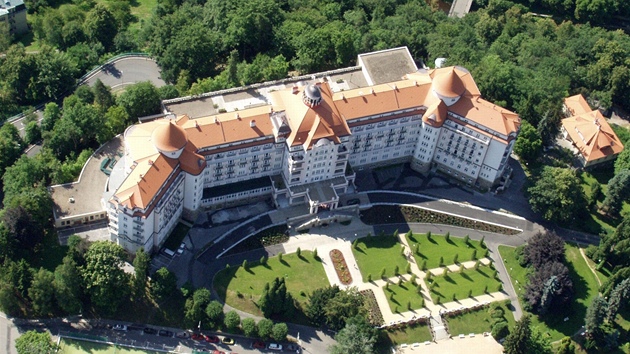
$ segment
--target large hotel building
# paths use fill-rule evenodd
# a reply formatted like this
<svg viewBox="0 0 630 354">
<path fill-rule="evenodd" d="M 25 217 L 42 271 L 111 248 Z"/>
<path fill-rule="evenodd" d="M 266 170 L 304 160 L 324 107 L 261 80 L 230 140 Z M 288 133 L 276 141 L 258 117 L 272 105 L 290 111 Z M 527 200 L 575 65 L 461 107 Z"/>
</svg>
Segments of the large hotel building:
<svg viewBox="0 0 630 354">
<path fill-rule="evenodd" d="M 407 162 L 415 170 L 424 174 L 437 170 L 471 185 L 488 188 L 498 184 L 506 172 L 506 166 L 520 127 L 518 115 L 483 99 L 470 73 L 462 67 L 418 68 L 405 47 L 359 55 L 357 66 L 338 70 L 163 102 L 167 117 L 130 126 L 124 133 L 124 148 L 118 180 L 104 195 L 102 204 L 107 213 L 111 239 L 133 253 L 139 247 L 151 252 L 161 246 L 181 217 L 192 219 L 198 210 L 222 208 L 270 197 L 277 207 L 305 204 L 305 212 L 316 213 L 322 208 L 329 210 L 338 207 L 339 195 L 354 191 L 355 168 Z"/>
</svg>

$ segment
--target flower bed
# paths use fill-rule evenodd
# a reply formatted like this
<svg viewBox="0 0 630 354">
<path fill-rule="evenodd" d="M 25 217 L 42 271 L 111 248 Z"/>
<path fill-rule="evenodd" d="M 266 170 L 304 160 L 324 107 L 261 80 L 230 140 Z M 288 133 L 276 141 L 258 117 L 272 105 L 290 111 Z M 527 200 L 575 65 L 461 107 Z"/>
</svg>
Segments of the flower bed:
<svg viewBox="0 0 630 354">
<path fill-rule="evenodd" d="M 374 326 L 379 326 L 383 325 L 384 321 L 380 308 L 373 292 L 374 291 L 367 289 L 369 290 L 363 290 L 359 292 L 364 298 L 365 303 L 368 310 L 368 321 Z"/>
<path fill-rule="evenodd" d="M 347 266 L 345 259 L 342 253 L 337 249 L 332 249 L 329 254 L 331 258 L 338 277 L 343 285 L 348 285 L 352 283 L 352 278 Z"/>
<path fill-rule="evenodd" d="M 273 226 L 263 230 L 243 241 L 226 253 L 226 256 L 248 251 L 262 248 L 276 244 L 280 244 L 288 241 L 289 237 L 287 233 L 288 228 L 285 223 L 284 225 Z"/>
<path fill-rule="evenodd" d="M 362 211 L 361 217 L 361 221 L 369 225 L 382 224 L 386 219 L 386 223 L 428 223 L 450 225 L 477 230 L 504 234 L 507 235 L 515 235 L 520 233 L 521 231 L 482 222 L 442 213 L 409 206 L 381 205 L 376 205 L 369 209 Z M 383 218 L 387 215 L 387 219 Z"/>
</svg>

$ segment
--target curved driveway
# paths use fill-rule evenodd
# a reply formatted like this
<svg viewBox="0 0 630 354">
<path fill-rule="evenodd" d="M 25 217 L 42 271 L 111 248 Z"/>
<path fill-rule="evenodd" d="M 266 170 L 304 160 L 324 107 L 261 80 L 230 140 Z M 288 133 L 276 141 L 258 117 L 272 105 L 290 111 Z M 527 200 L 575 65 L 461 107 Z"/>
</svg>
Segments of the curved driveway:
<svg viewBox="0 0 630 354">
<path fill-rule="evenodd" d="M 157 64 L 153 59 L 146 57 L 125 57 L 110 64 L 104 66 L 96 73 L 85 80 L 82 84 L 86 84 L 92 86 L 98 78 L 106 85 L 111 87 L 115 91 L 126 85 L 144 81 L 150 81 L 157 87 L 167 85 L 161 77 L 161 71 Z"/>
</svg>

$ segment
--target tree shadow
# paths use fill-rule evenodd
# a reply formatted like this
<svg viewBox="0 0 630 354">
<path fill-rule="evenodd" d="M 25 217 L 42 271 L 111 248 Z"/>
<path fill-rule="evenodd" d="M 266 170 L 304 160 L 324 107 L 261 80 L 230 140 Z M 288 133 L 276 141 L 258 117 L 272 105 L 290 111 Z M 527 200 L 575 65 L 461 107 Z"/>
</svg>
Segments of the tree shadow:
<svg viewBox="0 0 630 354">
<path fill-rule="evenodd" d="M 490 278 L 490 275 L 486 273 L 486 272 L 481 269 L 481 266 L 478 270 L 477 268 L 477 272 L 483 276 L 487 278 Z"/>
<path fill-rule="evenodd" d="M 472 282 L 473 281 L 471 277 L 467 274 L 464 272 L 460 272 L 462 273 L 459 273 L 462 278 Z"/>
<path fill-rule="evenodd" d="M 287 261 L 283 259 L 284 260 L 279 261 L 281 264 L 287 267 L 291 267 L 291 266 Z"/>
<path fill-rule="evenodd" d="M 457 284 L 457 282 L 448 275 L 446 275 L 445 277 L 444 275 L 444 280 L 452 284 Z"/>
</svg>

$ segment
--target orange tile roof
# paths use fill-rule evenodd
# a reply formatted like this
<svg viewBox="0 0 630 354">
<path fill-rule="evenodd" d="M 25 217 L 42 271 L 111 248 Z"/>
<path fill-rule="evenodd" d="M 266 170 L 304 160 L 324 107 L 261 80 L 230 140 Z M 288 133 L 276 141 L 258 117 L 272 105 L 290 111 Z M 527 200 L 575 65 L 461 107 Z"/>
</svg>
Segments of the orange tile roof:
<svg viewBox="0 0 630 354">
<path fill-rule="evenodd" d="M 608 156 L 620 153 L 625 148 L 601 113 L 597 110 L 585 113 L 561 120 L 563 126 L 574 143 L 587 162 L 592 161 Z"/>
<path fill-rule="evenodd" d="M 571 96 L 564 99 L 564 104 L 568 111 L 568 113 L 572 116 L 578 115 L 592 111 L 591 107 L 589 105 L 585 99 L 581 94 Z"/>
<path fill-rule="evenodd" d="M 305 149 L 310 149 L 317 140 L 324 138 L 339 143 L 339 138 L 343 136 L 350 135 L 350 129 L 345 121 L 340 114 L 334 102 L 332 92 L 328 83 L 317 84 L 321 92 L 322 99 L 319 105 L 312 107 L 307 106 L 302 100 L 302 93 L 306 87 L 293 88 L 277 91 L 271 93 L 271 98 L 274 110 L 279 111 L 285 111 L 287 122 L 291 130 L 291 132 L 287 139 L 289 146 L 303 145 Z"/>
<path fill-rule="evenodd" d="M 188 140 L 185 131 L 170 120 L 169 124 L 163 124 L 154 129 L 152 133 L 152 140 L 155 146 L 159 149 L 163 151 L 176 151 L 184 147 Z"/>
<path fill-rule="evenodd" d="M 448 108 L 448 110 L 488 128 L 506 136 L 518 130 L 520 126 L 520 119 L 517 114 L 478 97 L 467 99 L 463 98 Z"/>
<path fill-rule="evenodd" d="M 213 115 L 195 119 L 191 119 L 186 116 L 180 117 L 177 122 L 187 133 L 189 142 L 199 149 L 234 142 L 264 137 L 273 135 L 271 120 L 270 118 L 271 110 L 270 106 L 261 106 L 243 110 Z M 251 128 L 251 121 L 256 123 Z"/>
<path fill-rule="evenodd" d="M 435 76 L 433 76 L 433 87 L 436 92 L 441 95 L 447 97 L 456 97 L 461 95 L 466 92 L 466 88 L 462 80 L 459 75 L 455 71 L 455 67 L 451 67 L 446 71 L 435 71 Z"/>
<path fill-rule="evenodd" d="M 408 108 L 419 107 L 422 105 L 422 98 L 428 94 L 430 87 L 415 80 L 402 80 L 396 82 L 334 93 L 332 98 L 340 113 L 346 120 L 350 120 Z"/>
<path fill-rule="evenodd" d="M 447 117 L 447 107 L 445 103 L 441 100 L 436 100 L 432 105 L 428 107 L 423 117 L 423 121 L 430 125 L 434 127 L 441 127 L 446 119 Z"/>
<path fill-rule="evenodd" d="M 140 161 L 136 161 L 137 163 L 123 182 L 116 192 L 114 200 L 128 208 L 139 208 L 144 209 L 148 207 L 153 198 L 161 188 L 178 165 L 178 160 L 168 158 L 158 152 L 154 155 L 146 158 Z"/>
</svg>

